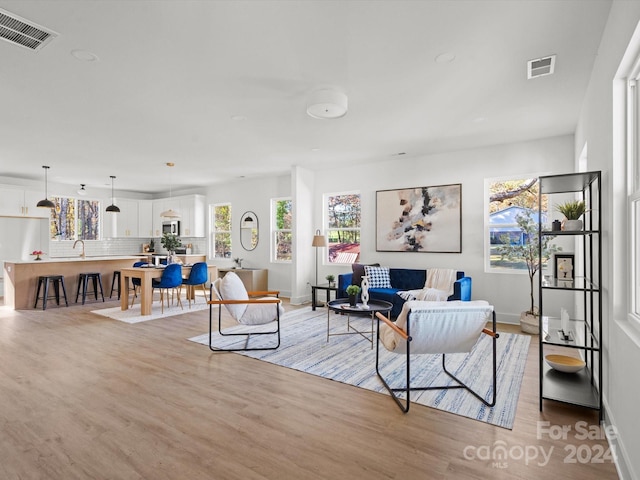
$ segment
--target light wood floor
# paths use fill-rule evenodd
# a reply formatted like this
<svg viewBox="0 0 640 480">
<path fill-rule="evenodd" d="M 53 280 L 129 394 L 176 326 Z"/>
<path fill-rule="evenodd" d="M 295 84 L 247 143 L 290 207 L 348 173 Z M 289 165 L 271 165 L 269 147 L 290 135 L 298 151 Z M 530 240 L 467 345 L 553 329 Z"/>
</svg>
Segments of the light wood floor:
<svg viewBox="0 0 640 480">
<path fill-rule="evenodd" d="M 513 431 L 416 405 L 404 416 L 390 397 L 233 354 L 213 354 L 208 348 L 185 340 L 208 330 L 208 311 L 130 325 L 89 313 L 92 309 L 118 305 L 115 300 L 106 304 L 14 312 L 0 306 L 0 479 L 156 479 L 426 479 L 537 478 L 595 479 L 618 478 L 613 463 L 584 463 L 608 448 L 605 441 L 576 440 L 574 429 L 579 420 L 597 426 L 597 412 L 549 402 L 539 411 L 537 369 L 537 338 L 533 336 Z M 573 428 L 564 441 L 537 433 L 537 421 Z M 499 446 L 506 448 L 508 457 L 501 462 L 485 458 Z M 528 461 L 521 457 L 522 451 L 539 456 Z M 540 449 L 551 456 L 545 466 Z M 570 456 L 580 448 L 581 457 Z"/>
</svg>

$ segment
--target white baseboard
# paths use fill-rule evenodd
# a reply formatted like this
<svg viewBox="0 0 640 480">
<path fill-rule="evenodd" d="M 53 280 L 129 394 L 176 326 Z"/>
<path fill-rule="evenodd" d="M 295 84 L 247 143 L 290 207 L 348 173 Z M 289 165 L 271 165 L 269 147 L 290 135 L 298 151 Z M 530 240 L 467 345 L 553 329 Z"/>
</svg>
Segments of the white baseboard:
<svg viewBox="0 0 640 480">
<path fill-rule="evenodd" d="M 605 427 L 605 432 L 607 432 L 607 439 L 612 452 L 615 452 L 614 459 L 614 463 L 617 469 L 618 475 L 621 480 L 630 480 L 639 478 L 632 470 L 631 464 L 629 461 L 629 456 L 627 451 L 625 448 L 623 440 L 619 435 L 609 435 L 609 429 L 616 431 L 615 428 L 611 428 L 611 426 L 615 427 L 617 424 L 610 412 L 606 398 L 603 398 L 604 420 Z"/>
</svg>

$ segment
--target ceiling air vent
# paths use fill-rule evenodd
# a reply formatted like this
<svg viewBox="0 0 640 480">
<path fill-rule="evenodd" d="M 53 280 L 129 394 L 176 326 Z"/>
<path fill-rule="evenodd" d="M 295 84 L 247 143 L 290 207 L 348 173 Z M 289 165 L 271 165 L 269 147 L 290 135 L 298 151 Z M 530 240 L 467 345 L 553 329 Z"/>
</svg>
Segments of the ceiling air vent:
<svg viewBox="0 0 640 480">
<path fill-rule="evenodd" d="M 528 79 L 531 79 L 543 76 L 552 74 L 554 73 L 555 65 L 556 55 L 553 55 L 545 57 L 528 61 L 527 64 Z"/>
<path fill-rule="evenodd" d="M 54 31 L 47 30 L 42 27 L 17 16 L 5 10 L 0 9 L 0 38 L 9 42 L 29 49 L 33 51 L 38 51 L 57 35 Z"/>
</svg>

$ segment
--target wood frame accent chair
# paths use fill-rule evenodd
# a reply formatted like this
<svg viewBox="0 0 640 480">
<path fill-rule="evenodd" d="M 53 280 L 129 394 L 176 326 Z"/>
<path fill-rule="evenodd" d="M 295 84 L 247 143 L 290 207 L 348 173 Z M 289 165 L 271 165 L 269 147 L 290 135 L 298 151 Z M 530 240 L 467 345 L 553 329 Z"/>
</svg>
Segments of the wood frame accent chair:
<svg viewBox="0 0 640 480">
<path fill-rule="evenodd" d="M 496 318 L 494 308 L 484 300 L 466 302 L 456 301 L 442 302 L 420 301 L 407 301 L 395 323 L 381 313 L 377 313 L 376 354 L 376 373 L 400 409 L 406 414 L 409 410 L 411 392 L 416 391 L 464 388 L 486 405 L 492 407 L 496 402 L 497 380 L 497 340 L 499 336 L 496 330 Z M 469 353 L 483 334 L 489 335 L 492 340 L 492 380 L 492 399 L 488 400 L 472 389 L 459 378 L 447 369 L 446 354 L 457 353 Z M 411 355 L 418 354 L 442 354 L 442 370 L 456 383 L 442 386 L 411 386 Z M 380 344 L 390 352 L 405 355 L 405 370 L 406 376 L 402 385 L 392 387 L 381 371 L 379 363 L 380 351 Z M 487 322 L 491 322 L 492 328 L 486 328 Z M 404 398 L 399 397 L 398 393 L 402 393 Z"/>
<path fill-rule="evenodd" d="M 248 351 L 277 349 L 280 345 L 280 317 L 285 313 L 278 296 L 280 291 L 262 291 L 248 292 L 239 276 L 233 272 L 228 272 L 221 278 L 216 279 L 211 285 L 211 298 L 208 302 L 210 306 L 209 321 L 209 347 L 213 352 L 228 351 Z M 222 348 L 213 346 L 213 309 L 217 304 L 218 310 L 218 324 L 217 331 L 219 335 L 225 337 L 246 336 L 244 347 L 236 347 Z M 242 332 L 231 332 L 222 328 L 222 305 L 239 325 L 254 326 L 260 326 L 275 323 L 275 329 L 264 330 L 264 328 L 257 329 L 253 332 L 249 329 Z M 249 347 L 249 342 L 252 336 L 275 336 L 273 343 L 268 346 L 260 347 Z"/>
</svg>

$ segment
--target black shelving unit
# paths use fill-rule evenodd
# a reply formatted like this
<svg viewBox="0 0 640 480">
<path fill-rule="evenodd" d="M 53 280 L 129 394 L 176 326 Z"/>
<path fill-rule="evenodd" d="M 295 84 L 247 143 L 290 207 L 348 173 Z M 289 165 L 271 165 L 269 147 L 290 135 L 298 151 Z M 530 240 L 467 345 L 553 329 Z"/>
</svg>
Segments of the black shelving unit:
<svg viewBox="0 0 640 480">
<path fill-rule="evenodd" d="M 539 291 L 540 325 L 539 331 L 540 353 L 539 363 L 540 379 L 540 408 L 542 412 L 544 400 L 552 400 L 599 410 L 600 420 L 603 414 L 602 405 L 602 302 L 601 281 L 602 277 L 601 198 L 601 172 L 595 171 L 540 177 L 539 211 L 542 211 L 542 195 L 547 195 L 549 209 L 553 208 L 555 195 L 573 193 L 581 197 L 587 206 L 583 219 L 583 229 L 579 231 L 552 231 L 539 221 L 538 231 L 540 246 L 544 236 L 571 237 L 578 248 L 574 258 L 574 274 L 578 269 L 581 275 L 573 275 L 570 281 L 554 278 L 550 279 L 539 275 Z M 549 315 L 549 307 L 545 312 L 545 299 L 550 299 L 552 295 L 561 295 L 582 306 L 569 321 L 569 332 L 564 332 L 560 318 Z M 549 353 L 562 354 L 563 350 L 574 356 L 578 356 L 587 363 L 584 369 L 576 373 L 557 372 L 546 363 L 545 356 Z M 538 254 L 542 255 L 542 245 Z"/>
</svg>

